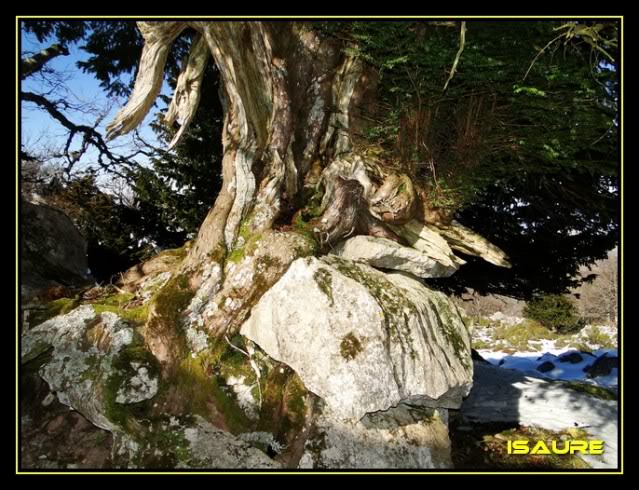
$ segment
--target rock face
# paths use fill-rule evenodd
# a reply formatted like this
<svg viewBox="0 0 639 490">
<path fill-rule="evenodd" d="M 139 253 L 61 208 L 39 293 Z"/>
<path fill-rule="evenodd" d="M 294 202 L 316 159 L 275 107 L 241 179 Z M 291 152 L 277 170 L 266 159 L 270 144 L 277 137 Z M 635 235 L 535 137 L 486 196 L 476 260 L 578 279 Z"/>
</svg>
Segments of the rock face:
<svg viewBox="0 0 639 490">
<path fill-rule="evenodd" d="M 135 403 L 152 398 L 158 391 L 158 373 L 153 359 L 142 346 L 142 341 L 131 327 L 114 313 L 108 312 L 97 314 L 92 306 L 86 305 L 77 308 L 66 315 L 62 315 L 45 322 L 26 333 L 22 339 L 22 362 L 26 363 L 53 350 L 51 357 L 41 368 L 40 373 L 61 402 L 79 411 L 98 427 L 111 431 L 122 430 L 112 415 L 119 405 Z"/>
<path fill-rule="evenodd" d="M 124 434 L 116 434 L 113 450 L 116 467 L 138 468 L 136 462 L 143 461 L 149 462 L 160 461 L 168 456 L 175 458 L 174 467 L 179 469 L 277 469 L 282 467 L 262 451 L 234 436 L 215 427 L 200 416 L 196 415 L 187 420 L 181 420 L 172 416 L 163 424 L 156 426 L 154 432 L 159 433 L 159 440 L 150 439 L 140 442 Z"/>
<path fill-rule="evenodd" d="M 72 286 L 90 284 L 92 280 L 88 273 L 87 248 L 87 242 L 67 215 L 60 211 L 44 205 L 37 205 L 22 200 L 21 205 L 22 238 L 21 277 L 22 293 L 23 299 L 30 299 L 38 290 L 53 286 Z"/>
<path fill-rule="evenodd" d="M 385 274 L 366 265 L 336 257 L 320 258 L 297 259 L 278 283 L 265 293 L 242 328 L 241 333 L 257 344 L 271 357 L 287 364 L 297 372 L 307 388 L 324 400 L 327 406 L 336 417 L 359 419 L 368 413 L 387 410 L 403 401 L 438 407 L 457 408 L 473 383 L 469 336 L 456 307 L 441 293 L 430 290 L 416 279 L 401 273 Z"/>
<path fill-rule="evenodd" d="M 448 277 L 454 273 L 459 267 L 458 263 L 450 259 L 448 254 L 437 254 L 438 250 L 432 250 L 428 253 L 413 248 L 405 247 L 388 239 L 363 235 L 359 235 L 335 245 L 334 253 L 345 258 L 366 263 L 374 267 L 409 272 L 419 277 L 428 278 Z"/>
<path fill-rule="evenodd" d="M 277 468 L 281 466 L 263 452 L 238 438 L 215 427 L 199 416 L 157 418 L 145 423 L 128 418 L 119 408 L 153 399 L 158 392 L 160 379 L 157 361 L 146 349 L 138 333 L 114 313 L 96 313 L 92 306 L 86 305 L 41 324 L 22 336 L 22 363 L 44 358 L 40 373 L 60 402 L 80 412 L 97 427 L 114 432 L 113 463 L 116 467 L 132 468 L 165 465 L 168 460 L 173 468 L 220 468 L 227 469 L 254 468 Z"/>
<path fill-rule="evenodd" d="M 304 453 L 299 463 L 299 468 L 323 468 L 338 469 L 361 468 L 373 469 L 377 468 L 396 469 L 426 468 L 443 469 L 452 467 L 447 424 L 447 412 L 443 410 L 411 407 L 403 404 L 387 412 L 366 415 L 360 420 L 343 420 L 326 410 L 316 420 L 313 433 L 306 443 Z"/>
</svg>

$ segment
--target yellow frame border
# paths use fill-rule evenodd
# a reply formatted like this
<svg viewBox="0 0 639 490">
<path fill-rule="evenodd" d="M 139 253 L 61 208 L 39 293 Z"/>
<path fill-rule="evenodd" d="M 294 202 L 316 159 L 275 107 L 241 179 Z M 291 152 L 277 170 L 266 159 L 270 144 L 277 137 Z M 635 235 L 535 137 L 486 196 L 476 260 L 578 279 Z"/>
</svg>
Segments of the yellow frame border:
<svg viewBox="0 0 639 490">
<path fill-rule="evenodd" d="M 16 15 L 16 150 L 16 201 L 15 214 L 16 224 L 15 253 L 16 263 L 15 270 L 16 286 L 19 285 L 18 241 L 19 227 L 19 147 L 20 143 L 19 118 L 20 101 L 19 94 L 20 81 L 19 76 L 19 67 L 20 55 L 18 51 L 20 32 L 20 21 L 24 19 L 207 19 L 215 20 L 272 19 L 306 20 L 315 19 L 360 19 L 364 20 L 395 19 L 399 20 L 422 19 L 493 19 L 497 20 L 510 19 L 613 19 L 620 20 L 621 61 L 620 94 L 621 117 L 620 160 L 620 224 L 621 228 L 620 239 L 620 310 L 617 315 L 621 326 L 620 346 L 623 346 L 623 176 L 624 150 L 623 96 L 624 82 L 624 16 L 596 15 L 556 16 L 543 15 L 467 16 L 456 15 L 448 16 L 441 15 L 425 16 L 359 16 L 347 15 L 343 16 L 281 15 L 251 16 L 245 15 L 195 16 L 138 16 L 121 15 L 123 16 L 70 15 L 64 16 Z M 15 405 L 16 421 L 15 444 L 16 454 L 16 475 L 193 475 L 341 475 L 381 475 L 529 475 L 533 474 L 552 475 L 623 475 L 624 462 L 623 411 L 624 389 L 620 391 L 619 408 L 620 425 L 618 454 L 619 456 L 619 471 L 563 471 L 553 472 L 523 471 L 519 472 L 511 471 L 380 471 L 276 471 L 269 472 L 248 470 L 244 471 L 131 471 L 124 470 L 102 471 L 19 471 L 19 429 L 20 419 L 18 399 L 19 373 L 19 292 L 16 287 L 15 311 L 16 315 L 15 378 Z M 622 382 L 624 360 L 622 355 L 620 371 Z"/>
</svg>

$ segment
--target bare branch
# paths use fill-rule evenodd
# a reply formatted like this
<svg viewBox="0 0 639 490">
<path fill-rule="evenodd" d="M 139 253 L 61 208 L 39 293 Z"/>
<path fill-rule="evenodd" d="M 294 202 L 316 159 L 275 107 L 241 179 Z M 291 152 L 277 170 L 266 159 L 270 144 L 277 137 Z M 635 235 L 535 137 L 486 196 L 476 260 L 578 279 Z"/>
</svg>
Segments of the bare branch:
<svg viewBox="0 0 639 490">
<path fill-rule="evenodd" d="M 23 80 L 27 77 L 41 70 L 44 66 L 47 63 L 54 58 L 60 56 L 68 56 L 69 52 L 67 48 L 59 43 L 56 43 L 31 57 L 21 60 L 21 80 Z"/>
<path fill-rule="evenodd" d="M 443 90 L 446 91 L 449 83 L 452 79 L 456 72 L 459 61 L 465 45 L 466 24 L 465 20 L 461 22 L 460 39 L 460 45 L 457 53 L 447 81 L 446 82 Z"/>
<path fill-rule="evenodd" d="M 132 158 L 144 152 L 139 150 L 130 155 L 124 156 L 114 154 L 108 147 L 99 132 L 95 129 L 101 120 L 100 118 L 94 127 L 73 123 L 58 109 L 57 105 L 41 95 L 30 92 L 21 92 L 21 96 L 23 100 L 34 103 L 46 111 L 50 116 L 61 124 L 69 133 L 63 154 L 68 163 L 67 174 L 71 170 L 90 145 L 98 150 L 98 154 L 97 163 L 104 169 L 126 179 L 127 177 L 119 171 L 114 169 L 113 165 L 139 166 Z M 70 147 L 74 137 L 79 134 L 83 134 L 83 140 L 81 150 L 77 152 L 70 152 Z"/>
</svg>

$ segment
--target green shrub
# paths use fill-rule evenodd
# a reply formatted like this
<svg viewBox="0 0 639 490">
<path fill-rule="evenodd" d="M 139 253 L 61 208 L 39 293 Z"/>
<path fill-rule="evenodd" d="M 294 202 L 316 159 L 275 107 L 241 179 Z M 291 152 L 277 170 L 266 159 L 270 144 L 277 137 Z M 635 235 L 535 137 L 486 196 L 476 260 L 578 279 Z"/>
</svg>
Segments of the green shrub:
<svg viewBox="0 0 639 490">
<path fill-rule="evenodd" d="M 477 350 L 480 349 L 487 349 L 491 346 L 490 345 L 489 343 L 482 339 L 475 339 L 477 340 L 473 340 L 472 345 L 473 348 Z"/>
<path fill-rule="evenodd" d="M 585 326 L 585 322 L 577 316 L 577 312 L 575 306 L 567 297 L 560 295 L 553 294 L 537 296 L 527 303 L 524 309 L 524 317 L 537 321 L 550 330 L 557 333 L 563 334 L 576 332 L 580 330 Z"/>
<path fill-rule="evenodd" d="M 601 348 L 615 348 L 616 346 L 614 340 L 604 333 L 600 328 L 596 326 L 592 326 L 586 333 L 584 337 L 585 341 L 589 344 L 594 346 L 598 346 Z"/>
<path fill-rule="evenodd" d="M 522 323 L 513 325 L 501 325 L 495 328 L 493 332 L 493 336 L 496 341 L 503 341 L 509 346 L 518 350 L 524 351 L 530 348 L 529 342 L 545 339 L 551 340 L 555 338 L 555 334 L 535 321 L 528 320 Z"/>
</svg>

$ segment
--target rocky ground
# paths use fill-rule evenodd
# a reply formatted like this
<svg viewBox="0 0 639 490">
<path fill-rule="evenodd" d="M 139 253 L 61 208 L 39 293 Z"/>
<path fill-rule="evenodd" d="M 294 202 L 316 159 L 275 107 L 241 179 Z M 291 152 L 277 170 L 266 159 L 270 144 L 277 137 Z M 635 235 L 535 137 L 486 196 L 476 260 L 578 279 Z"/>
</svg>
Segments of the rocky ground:
<svg viewBox="0 0 639 490">
<path fill-rule="evenodd" d="M 60 403 L 50 391 L 48 386 L 33 370 L 25 370 L 21 377 L 22 391 L 28 395 L 21 399 L 20 410 L 21 435 L 20 440 L 20 457 L 23 468 L 31 470 L 66 469 L 106 469 L 111 467 L 111 449 L 114 440 L 111 433 L 95 426 L 79 413 Z"/>
</svg>

